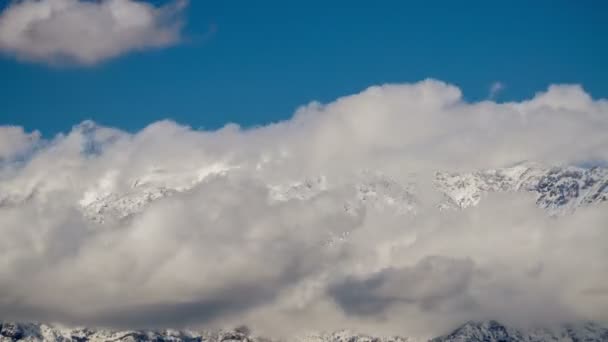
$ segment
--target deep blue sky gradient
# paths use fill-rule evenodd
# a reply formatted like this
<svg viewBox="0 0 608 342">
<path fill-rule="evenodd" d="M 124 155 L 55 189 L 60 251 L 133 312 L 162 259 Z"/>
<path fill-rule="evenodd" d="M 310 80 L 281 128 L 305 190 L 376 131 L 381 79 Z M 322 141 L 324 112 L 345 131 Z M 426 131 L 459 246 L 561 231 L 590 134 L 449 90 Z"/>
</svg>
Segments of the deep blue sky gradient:
<svg viewBox="0 0 608 342">
<path fill-rule="evenodd" d="M 491 84 L 498 80 L 507 86 L 497 99 L 501 101 L 529 98 L 553 83 L 580 83 L 593 97 L 608 97 L 608 1 L 270 1 L 192 0 L 186 14 L 185 43 L 168 49 L 135 53 L 91 67 L 51 67 L 16 61 L 8 56 L 0 56 L 0 124 L 12 124 L 40 130 L 48 137 L 86 119 L 132 131 L 137 130 L 156 120 L 170 118 L 193 127 L 213 129 L 232 121 L 247 127 L 289 118 L 296 108 L 312 100 L 327 102 L 341 96 L 357 92 L 371 85 L 392 82 L 411 82 L 430 77 L 456 84 L 463 90 L 465 98 L 472 101 L 486 98 Z"/>
</svg>

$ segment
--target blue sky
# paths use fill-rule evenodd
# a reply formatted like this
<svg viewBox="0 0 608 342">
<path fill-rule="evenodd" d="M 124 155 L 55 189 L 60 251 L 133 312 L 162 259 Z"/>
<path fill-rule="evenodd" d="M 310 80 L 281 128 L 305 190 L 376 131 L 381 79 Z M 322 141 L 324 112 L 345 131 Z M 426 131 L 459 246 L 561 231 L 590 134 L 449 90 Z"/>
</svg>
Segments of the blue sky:
<svg viewBox="0 0 608 342">
<path fill-rule="evenodd" d="M 374 84 L 410 82 L 432 77 L 454 84 L 461 88 L 467 101 L 487 98 L 492 83 L 499 82 L 505 86 L 495 97 L 500 101 L 528 98 L 553 83 L 579 83 L 594 97 L 608 97 L 608 49 L 606 45 L 608 2 L 600 1 L 469 1 L 464 2 L 432 1 L 334 1 L 329 4 L 324 1 L 289 2 L 285 1 L 206 1 L 194 0 L 183 11 L 184 25 L 179 44 L 156 49 L 128 53 L 90 65 L 52 65 L 24 60 L 5 52 L 0 58 L 0 124 L 20 125 L 29 130 L 37 129 L 47 136 L 63 131 L 86 119 L 132 131 L 140 129 L 153 121 L 169 118 L 196 128 L 215 129 L 230 121 L 245 126 L 260 125 L 290 117 L 296 108 L 313 100 L 328 102 L 338 97 L 354 93 Z M 167 1 L 152 1 L 153 5 L 162 6 Z M 5 9 L 9 2 L 1 1 Z"/>
</svg>

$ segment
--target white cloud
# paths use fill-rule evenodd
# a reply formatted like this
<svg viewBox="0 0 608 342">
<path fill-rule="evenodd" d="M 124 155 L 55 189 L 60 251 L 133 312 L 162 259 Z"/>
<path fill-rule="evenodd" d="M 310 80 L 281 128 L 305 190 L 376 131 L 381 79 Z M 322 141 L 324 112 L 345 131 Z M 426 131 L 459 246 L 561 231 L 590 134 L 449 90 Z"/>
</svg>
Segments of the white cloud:
<svg viewBox="0 0 608 342">
<path fill-rule="evenodd" d="M 299 109 L 291 120 L 245 131 L 232 124 L 216 131 L 199 131 L 168 121 L 157 122 L 134 134 L 85 122 L 73 128 L 70 133 L 31 145 L 22 129 L 0 128 L 0 150 L 3 156 L 23 155 L 21 159 L 7 158 L 0 175 L 0 261 L 0 311 L 8 318 L 62 321 L 66 323 L 139 326 L 248 324 L 271 334 L 297 329 L 351 329 L 424 335 L 441 333 L 464 320 L 490 318 L 522 324 L 582 319 L 608 320 L 606 225 L 608 212 L 605 204 L 583 209 L 571 215 L 555 219 L 534 206 L 532 198 L 521 194 L 491 195 L 478 207 L 456 212 L 438 212 L 428 180 L 436 169 L 453 171 L 504 166 L 527 160 L 559 165 L 608 160 L 608 102 L 593 99 L 578 86 L 556 85 L 526 101 L 500 104 L 489 101 L 466 103 L 458 88 L 438 81 L 428 80 L 413 84 L 377 86 L 327 104 L 312 103 Z M 340 185 L 304 200 L 270 201 L 268 184 L 283 184 L 324 174 L 329 184 L 349 184 L 365 168 L 381 172 L 402 183 L 417 181 L 417 215 L 398 216 L 362 209 L 350 214 L 343 207 L 353 193 Z M 94 198 L 90 191 L 121 193 L 126 204 L 132 204 L 128 195 L 151 179 L 170 185 L 182 178 L 187 183 L 199 176 L 208 178 L 188 190 L 154 202 L 132 218 L 106 221 L 102 226 L 83 217 L 77 203 Z M 347 232 L 348 240 L 328 246 L 328 241 Z M 224 165 L 234 167 L 225 173 L 204 171 Z"/>
<path fill-rule="evenodd" d="M 94 64 L 132 51 L 169 46 L 179 42 L 181 26 L 180 13 L 187 3 L 183 0 L 177 0 L 162 7 L 157 8 L 143 1 L 129 0 L 106 0 L 96 1 L 74 0 L 24 0 L 11 3 L 0 15 L 0 50 L 21 59 L 44 63 L 59 64 L 71 62 L 86 65 Z"/>
<path fill-rule="evenodd" d="M 36 144 L 40 138 L 39 132 L 27 133 L 24 131 L 22 127 L 10 126 L 0 126 L 0 167 L 2 166 L 2 162 L 12 161 L 16 158 L 25 156 Z"/>
</svg>

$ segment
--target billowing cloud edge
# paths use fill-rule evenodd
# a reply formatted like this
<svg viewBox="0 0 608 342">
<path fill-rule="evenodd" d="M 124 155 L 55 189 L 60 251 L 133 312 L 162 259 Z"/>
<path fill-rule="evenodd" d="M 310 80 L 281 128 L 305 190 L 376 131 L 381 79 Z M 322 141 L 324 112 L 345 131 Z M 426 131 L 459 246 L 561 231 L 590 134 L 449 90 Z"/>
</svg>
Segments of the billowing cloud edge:
<svg viewBox="0 0 608 342">
<path fill-rule="evenodd" d="M 607 160 L 608 105 L 604 99 L 594 100 L 578 85 L 555 85 L 525 101 L 499 104 L 491 101 L 466 103 L 457 87 L 433 79 L 416 83 L 376 86 L 327 104 L 312 103 L 298 109 L 292 119 L 258 128 L 242 129 L 232 124 L 216 131 L 197 131 L 170 121 L 155 122 L 135 134 L 86 122 L 74 127 L 71 132 L 46 140 L 15 127 L 0 127 L 1 178 L 0 189 L 6 204 L 0 208 L 0 309 L 12 318 L 62 321 L 67 323 L 133 327 L 140 326 L 247 324 L 272 333 L 288 333 L 278 330 L 355 328 L 367 331 L 397 332 L 422 336 L 437 334 L 468 319 L 498 319 L 519 324 L 545 324 L 574 320 L 607 320 L 606 273 L 607 212 L 605 204 L 584 208 L 569 216 L 554 219 L 535 207 L 529 194 L 490 195 L 480 206 L 461 211 L 438 212 L 433 204 L 428 178 L 437 170 L 469 170 L 506 166 L 526 160 L 557 166 Z M 367 209 L 352 215 L 343 210 L 349 191 L 339 187 L 308 199 L 269 202 L 269 184 L 283 184 L 322 175 L 330 182 L 353 182 L 360 169 L 380 172 L 402 184 L 415 180 L 419 205 L 416 215 L 399 216 Z M 133 218 L 97 224 L 84 217 L 78 207 L 87 192 L 125 193 L 138 184 L 165 183 L 215 174 L 186 192 L 154 202 Z M 349 238 L 328 248 L 327 239 L 347 233 Z"/>
</svg>

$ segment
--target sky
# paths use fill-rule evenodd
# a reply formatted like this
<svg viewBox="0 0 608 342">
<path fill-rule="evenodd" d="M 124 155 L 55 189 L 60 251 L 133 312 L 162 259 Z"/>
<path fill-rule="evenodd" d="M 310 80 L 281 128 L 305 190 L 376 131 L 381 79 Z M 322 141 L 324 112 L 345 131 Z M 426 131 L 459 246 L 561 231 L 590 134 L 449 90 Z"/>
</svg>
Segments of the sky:
<svg viewBox="0 0 608 342">
<path fill-rule="evenodd" d="M 330 7 L 309 2 L 295 7 L 195 1 L 147 2 L 131 0 L 31 0 L 9 2 L 0 14 L 1 77 L 0 136 L 0 320 L 51 322 L 63 325 L 120 328 L 229 328 L 245 324 L 262 335 L 284 337 L 299 333 L 348 329 L 365 333 L 429 337 L 447 333 L 465 322 L 495 319 L 518 329 L 591 321 L 608 324 L 608 133 L 608 97 L 606 85 L 605 6 L 598 2 L 536 2 L 534 6 L 461 4 L 452 8 L 403 5 Z"/>
<path fill-rule="evenodd" d="M 215 129 L 231 122 L 248 127 L 290 118 L 298 107 L 313 101 L 328 102 L 345 95 L 356 93 L 372 85 L 418 81 L 428 78 L 436 78 L 459 86 L 467 100 L 478 100 L 490 97 L 503 101 L 526 99 L 556 83 L 578 83 L 594 97 L 608 97 L 608 48 L 604 42 L 608 29 L 605 22 L 608 6 L 604 1 L 479 1 L 451 2 L 429 1 L 388 1 L 377 3 L 358 1 L 257 2 L 217 1 L 191 1 L 175 12 L 180 26 L 168 42 L 147 42 L 147 48 L 123 49 L 118 53 L 88 62 L 37 60 L 20 56 L 8 47 L 0 48 L 0 122 L 40 131 L 46 136 L 69 131 L 73 125 L 87 119 L 109 126 L 136 131 L 155 121 L 168 118 L 195 128 Z M 176 5 L 166 1 L 152 1 L 153 6 Z M 0 5 L 5 9 L 12 1 L 2 0 Z M 95 20 L 82 24 L 95 27 Z M 490 90 L 500 84 L 498 92 Z M 138 41 L 124 43 L 136 46 Z"/>
</svg>

